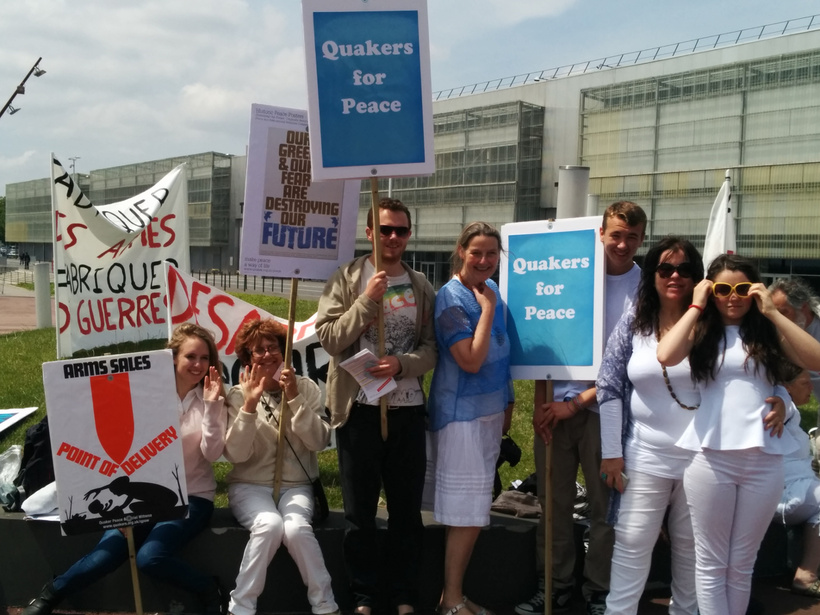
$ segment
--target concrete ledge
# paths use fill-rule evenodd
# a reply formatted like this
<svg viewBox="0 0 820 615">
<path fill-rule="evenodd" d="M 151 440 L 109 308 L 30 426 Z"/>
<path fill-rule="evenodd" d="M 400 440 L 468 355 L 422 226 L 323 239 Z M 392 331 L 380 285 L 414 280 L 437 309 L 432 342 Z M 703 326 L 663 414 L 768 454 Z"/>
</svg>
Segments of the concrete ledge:
<svg viewBox="0 0 820 615">
<path fill-rule="evenodd" d="M 100 534 L 69 537 L 62 537 L 57 523 L 26 521 L 20 513 L 2 513 L 0 517 L 0 542 L 5 548 L 5 555 L 0 561 L 0 606 L 22 606 L 37 594 L 44 583 L 55 575 L 63 572 L 97 543 Z M 535 521 L 492 514 L 490 526 L 481 531 L 465 581 L 465 592 L 478 602 L 491 607 L 509 606 L 528 598 L 534 590 L 535 566 Z M 218 577 L 226 588 L 232 588 L 248 535 L 247 531 L 234 520 L 229 509 L 216 509 L 209 529 L 202 533 L 184 549 L 183 556 L 205 572 Z M 280 548 L 268 571 L 266 587 L 259 600 L 258 609 L 262 612 L 310 613 L 306 592 L 296 567 L 285 548 Z M 133 611 L 134 607 L 129 568 L 124 565 L 100 581 L 62 603 L 61 608 L 84 611 Z M 420 606 L 430 610 L 438 603 L 443 579 L 444 529 L 425 514 L 425 530 L 420 591 Z M 333 581 L 333 590 L 341 606 L 351 606 L 343 554 L 344 519 L 342 511 L 332 511 L 329 519 L 315 531 Z M 190 595 L 141 575 L 140 579 L 144 611 L 170 612 L 172 601 L 182 602 L 189 612 L 195 603 Z M 380 521 L 382 530 L 387 526 L 383 517 Z"/>
<path fill-rule="evenodd" d="M 47 580 L 64 571 L 96 544 L 100 534 L 62 537 L 57 523 L 28 521 L 19 513 L 0 513 L 0 542 L 5 548 L 4 557 L 0 559 L 0 607 L 22 606 L 35 596 Z M 536 521 L 491 514 L 491 525 L 481 531 L 465 581 L 465 592 L 477 602 L 496 610 L 506 610 L 531 596 L 535 588 L 535 543 Z M 183 556 L 205 572 L 218 577 L 227 590 L 232 587 L 249 533 L 234 520 L 229 509 L 216 509 L 209 529 L 202 533 L 184 549 Z M 286 549 L 282 547 L 276 555 L 268 571 L 266 587 L 258 602 L 259 611 L 271 613 L 310 613 L 306 592 L 296 567 Z M 84 591 L 65 600 L 60 607 L 68 610 L 132 612 L 134 605 L 129 568 L 125 565 Z M 772 523 L 763 541 L 755 568 L 755 577 L 778 576 L 791 570 L 800 557 L 801 528 Z M 426 513 L 419 606 L 431 611 L 438 602 L 443 581 L 444 529 Z M 337 600 L 343 608 L 352 606 L 343 554 L 344 520 L 342 511 L 331 511 L 329 519 L 315 531 L 331 575 Z M 141 575 L 140 580 L 145 612 L 173 612 L 172 601 L 181 602 L 189 613 L 196 603 L 190 595 Z M 660 539 L 654 551 L 649 583 L 668 584 L 671 578 L 669 545 Z M 576 578 L 582 578 L 584 525 L 575 523 L 575 537 L 579 555 L 576 565 Z M 378 521 L 382 530 L 386 528 L 383 510 Z"/>
</svg>

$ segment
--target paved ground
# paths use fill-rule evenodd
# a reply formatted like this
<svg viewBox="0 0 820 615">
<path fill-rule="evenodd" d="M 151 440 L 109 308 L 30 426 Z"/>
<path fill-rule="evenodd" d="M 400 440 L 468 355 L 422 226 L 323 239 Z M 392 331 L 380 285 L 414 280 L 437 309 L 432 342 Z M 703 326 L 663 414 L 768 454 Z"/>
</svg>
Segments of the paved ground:
<svg viewBox="0 0 820 615">
<path fill-rule="evenodd" d="M 816 600 L 791 594 L 788 590 L 787 584 L 791 579 L 762 579 L 754 581 L 753 596 L 757 610 L 749 611 L 750 615 L 820 615 L 820 602 Z M 646 592 L 639 608 L 638 615 L 664 615 L 668 613 L 668 589 L 659 589 Z M 574 609 L 566 613 L 570 615 L 583 615 L 585 611 L 583 602 L 579 597 L 573 603 Z M 0 614 L 13 615 L 20 615 L 22 609 L 13 607 L 5 609 L 0 608 Z M 515 615 L 514 610 L 510 608 L 496 611 L 497 615 Z M 57 615 L 77 613 L 70 611 L 62 611 L 58 609 L 54 612 Z M 135 615 L 131 613 L 117 613 L 109 615 Z M 95 613 L 85 613 L 82 615 L 98 615 Z M 431 613 L 423 613 L 423 615 L 434 615 Z M 383 615 L 378 612 L 373 615 Z"/>
<path fill-rule="evenodd" d="M 754 612 L 765 615 L 820 615 L 820 600 L 795 595 L 789 592 L 790 578 L 755 579 L 753 586 L 753 597 L 761 609 Z M 35 303 L 34 292 L 19 288 L 14 283 L 10 283 L 6 273 L 5 284 L 0 285 L 0 335 L 16 331 L 35 329 L 36 325 Z M 668 612 L 669 590 L 665 588 L 646 592 L 639 610 L 639 615 L 661 615 Z M 583 601 L 577 597 L 573 604 L 575 608 L 569 613 L 581 615 L 585 612 Z M 0 615 L 20 615 L 21 609 L 12 607 L 6 608 L 0 605 Z M 512 608 L 497 611 L 499 615 L 514 615 Z M 60 610 L 56 613 L 68 613 Z"/>
</svg>

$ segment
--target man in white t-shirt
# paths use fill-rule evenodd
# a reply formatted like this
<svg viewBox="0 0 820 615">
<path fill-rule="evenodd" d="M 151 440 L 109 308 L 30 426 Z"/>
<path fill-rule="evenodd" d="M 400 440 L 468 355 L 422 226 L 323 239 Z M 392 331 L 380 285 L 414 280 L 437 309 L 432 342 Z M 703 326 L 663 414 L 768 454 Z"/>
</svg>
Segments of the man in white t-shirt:
<svg viewBox="0 0 820 615">
<path fill-rule="evenodd" d="M 605 522 L 610 490 L 599 476 L 601 460 L 600 424 L 594 382 L 578 382 L 556 381 L 554 385 L 554 403 L 546 403 L 546 381 L 536 381 L 533 423 L 536 434 L 534 444 L 537 480 L 542 509 L 546 511 L 546 497 L 543 493 L 545 466 L 545 441 L 552 441 L 553 569 L 552 613 L 568 611 L 575 585 L 574 572 L 576 557 L 573 516 L 576 493 L 576 478 L 579 464 L 584 474 L 589 506 L 590 528 L 589 545 L 585 561 L 583 591 L 589 615 L 603 614 L 609 588 L 610 564 L 614 539 L 614 529 Z M 640 269 L 633 259 L 645 236 L 646 214 L 637 204 L 621 200 L 609 206 L 605 212 L 599 233 L 605 251 L 606 294 L 604 341 L 608 338 L 623 313 L 632 309 L 640 277 Z M 544 566 L 545 515 L 541 515 L 537 533 L 536 550 L 539 589 L 531 599 L 514 607 L 517 615 L 536 615 L 544 612 Z"/>
<path fill-rule="evenodd" d="M 356 605 L 355 614 L 370 615 L 375 605 L 380 577 L 386 571 L 391 612 L 403 615 L 413 612 L 417 597 L 423 528 L 420 511 L 426 466 L 425 435 L 426 411 L 422 386 L 423 375 L 435 366 L 437 356 L 433 321 L 435 293 L 427 279 L 401 261 L 411 234 L 410 211 L 397 199 L 382 199 L 379 204 L 382 272 L 375 272 L 373 253 L 344 264 L 329 278 L 319 302 L 315 329 L 321 343 L 330 356 L 325 397 L 336 433 L 341 486 L 348 529 L 343 547 Z M 377 378 L 394 377 L 398 387 L 388 395 L 388 438 L 384 442 L 381 435 L 379 403 L 370 403 L 353 376 L 338 365 L 366 347 L 379 356 L 377 318 L 380 307 L 384 311 L 385 353 L 368 371 Z M 382 485 L 385 491 L 389 520 L 384 554 L 377 547 L 375 519 Z M 366 237 L 374 243 L 372 211 L 368 215 Z"/>
</svg>

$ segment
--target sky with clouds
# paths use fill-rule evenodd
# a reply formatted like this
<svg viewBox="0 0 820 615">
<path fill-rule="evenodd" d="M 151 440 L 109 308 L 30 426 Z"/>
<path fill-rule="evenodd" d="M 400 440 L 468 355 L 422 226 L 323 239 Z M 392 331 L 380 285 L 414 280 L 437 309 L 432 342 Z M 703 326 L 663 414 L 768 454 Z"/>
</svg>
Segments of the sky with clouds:
<svg viewBox="0 0 820 615">
<path fill-rule="evenodd" d="M 307 100 L 300 3 L 295 0 L 149 0 L 128 3 L 105 0 L 5 0 L 0 20 L 0 101 L 3 105 L 40 55 L 46 76 L 28 79 L 26 93 L 13 101 L 20 113 L 0 117 L 0 195 L 5 194 L 5 184 L 48 176 L 48 154 L 52 152 L 68 166 L 68 157 L 78 157 L 75 170 L 80 171 L 207 151 L 243 155 L 247 139 L 251 103 L 304 108 Z M 683 2 L 659 0 L 428 0 L 433 91 L 744 29 L 819 14 L 820 5 L 810 0 L 690 0 Z"/>
</svg>

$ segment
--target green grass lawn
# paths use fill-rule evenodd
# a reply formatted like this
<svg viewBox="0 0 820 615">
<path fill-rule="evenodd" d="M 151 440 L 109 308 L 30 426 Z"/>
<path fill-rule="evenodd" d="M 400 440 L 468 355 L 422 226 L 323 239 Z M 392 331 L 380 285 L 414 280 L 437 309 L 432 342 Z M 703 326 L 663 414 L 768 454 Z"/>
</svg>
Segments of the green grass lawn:
<svg viewBox="0 0 820 615">
<path fill-rule="evenodd" d="M 38 410 L 26 420 L 0 435 L 0 451 L 4 451 L 9 445 L 23 443 L 26 429 L 40 420 L 45 413 L 45 403 L 41 365 L 56 358 L 55 330 L 51 328 L 0 335 L 0 409 L 38 406 Z M 507 488 L 513 480 L 525 478 L 535 471 L 532 448 L 533 434 L 531 423 L 534 388 L 532 381 L 515 381 L 516 402 L 510 434 L 522 450 L 522 458 L 514 469 L 506 464 L 500 470 L 503 488 Z M 319 454 L 320 471 L 331 508 L 341 508 L 342 504 L 338 470 L 335 451 L 329 450 Z M 164 340 L 155 340 L 136 344 L 131 343 L 80 352 L 75 356 L 90 356 L 158 349 L 164 347 Z M 236 294 L 239 298 L 278 316 L 286 318 L 288 300 L 276 297 L 246 294 Z M 216 463 L 215 467 L 218 483 L 216 504 L 223 507 L 227 506 L 226 486 L 224 478 L 230 468 L 229 463 Z M 813 397 L 811 403 L 801 409 L 801 425 L 806 430 L 817 424 L 818 403 Z M 304 321 L 316 311 L 316 301 L 297 300 L 296 321 Z M 429 373 L 424 386 L 429 387 Z"/>
<path fill-rule="evenodd" d="M 45 413 L 45 401 L 41 366 L 44 362 L 56 360 L 55 330 L 50 328 L 9 334 L 0 336 L 0 373 L 4 374 L 0 382 L 0 409 L 38 406 L 38 411 L 0 436 L 0 451 L 4 451 L 9 445 L 23 443 L 26 429 L 40 420 Z M 533 470 L 531 414 L 533 391 L 532 382 L 516 382 L 517 407 L 510 434 L 523 450 L 522 459 L 514 469 L 505 464 L 501 470 L 502 483 L 505 487 L 516 478 L 525 479 Z M 319 453 L 320 470 L 331 507 L 341 508 L 342 503 L 338 469 L 335 449 Z M 239 293 L 237 297 L 262 309 L 283 318 L 287 317 L 288 300 L 283 298 Z M 108 353 L 114 354 L 163 348 L 164 340 L 153 340 L 137 344 L 131 343 L 79 352 L 76 356 L 88 357 Z M 224 478 L 230 468 L 230 463 L 216 463 L 215 468 L 218 484 L 216 506 L 227 506 L 226 484 Z M 296 321 L 307 320 L 316 310 L 316 301 L 297 300 Z M 429 374 L 424 386 L 429 387 Z"/>
<path fill-rule="evenodd" d="M 21 282 L 16 285 L 22 288 L 29 290 L 33 292 L 35 288 L 33 283 L 25 282 Z M 50 284 L 50 293 L 52 297 L 54 294 L 54 284 L 52 281 Z"/>
</svg>

